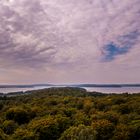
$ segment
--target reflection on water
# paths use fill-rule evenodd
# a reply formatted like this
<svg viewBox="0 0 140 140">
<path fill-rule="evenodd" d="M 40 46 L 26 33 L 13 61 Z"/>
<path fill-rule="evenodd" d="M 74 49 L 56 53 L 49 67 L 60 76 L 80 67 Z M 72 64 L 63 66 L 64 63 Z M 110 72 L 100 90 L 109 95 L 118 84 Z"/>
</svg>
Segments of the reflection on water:
<svg viewBox="0 0 140 140">
<path fill-rule="evenodd" d="M 111 88 L 113 87 L 107 88 L 109 87 L 105 88 L 103 88 L 97 87 L 99 88 L 95 87 L 82 87 L 84 88 L 88 91 L 93 92 L 91 91 L 95 91 L 105 93 L 127 93 L 125 92 L 132 93 L 140 93 L 140 87 L 125 87 L 117 88 L 119 87 L 115 88 Z M 51 88 L 53 86 L 35 86 L 37 87 L 25 88 L 0 88 L 0 93 L 4 93 L 17 92 L 22 91 L 24 92 L 30 90 L 34 90 L 47 88 Z M 57 87 L 56 85 L 55 87 Z M 62 87 L 64 87 L 63 85 Z"/>
</svg>

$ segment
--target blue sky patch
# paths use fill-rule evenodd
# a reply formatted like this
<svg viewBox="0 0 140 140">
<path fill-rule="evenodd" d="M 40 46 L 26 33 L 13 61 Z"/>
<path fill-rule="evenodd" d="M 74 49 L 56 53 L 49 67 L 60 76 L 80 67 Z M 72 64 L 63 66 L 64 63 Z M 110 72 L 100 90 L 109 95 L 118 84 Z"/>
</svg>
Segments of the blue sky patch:
<svg viewBox="0 0 140 140">
<path fill-rule="evenodd" d="M 108 45 L 104 46 L 104 56 L 103 60 L 105 61 L 109 61 L 114 60 L 117 55 L 121 55 L 127 53 L 129 51 L 130 47 L 125 46 L 127 47 L 120 47 L 113 43 L 109 43 Z"/>
<path fill-rule="evenodd" d="M 117 55 L 122 55 L 128 53 L 131 48 L 135 45 L 140 34 L 137 30 L 136 31 L 130 32 L 130 33 L 123 36 L 120 36 L 117 40 L 118 43 L 111 42 L 104 46 L 103 49 L 103 57 L 102 61 L 104 62 L 109 61 L 111 61 L 115 59 Z"/>
</svg>

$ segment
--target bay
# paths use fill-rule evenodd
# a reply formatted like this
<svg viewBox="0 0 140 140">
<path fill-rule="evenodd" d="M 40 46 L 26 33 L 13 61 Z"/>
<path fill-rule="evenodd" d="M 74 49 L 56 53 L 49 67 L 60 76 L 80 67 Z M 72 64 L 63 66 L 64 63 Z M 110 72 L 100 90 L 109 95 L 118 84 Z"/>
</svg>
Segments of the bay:
<svg viewBox="0 0 140 140">
<path fill-rule="evenodd" d="M 140 87 L 82 87 L 80 88 L 85 88 L 87 91 L 92 92 L 97 91 L 95 92 L 110 93 L 127 93 L 125 92 L 130 93 L 140 93 Z M 32 90 L 36 90 L 41 89 L 55 87 L 66 87 L 64 86 L 34 86 L 36 87 L 20 88 L 0 88 L 0 93 L 4 93 L 5 94 L 13 92 L 23 92 Z"/>
</svg>

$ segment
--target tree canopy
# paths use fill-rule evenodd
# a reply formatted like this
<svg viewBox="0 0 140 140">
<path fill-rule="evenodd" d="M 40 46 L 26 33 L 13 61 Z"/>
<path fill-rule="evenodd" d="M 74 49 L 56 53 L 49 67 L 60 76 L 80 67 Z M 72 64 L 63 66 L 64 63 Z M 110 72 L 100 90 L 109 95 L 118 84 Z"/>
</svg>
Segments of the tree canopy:
<svg viewBox="0 0 140 140">
<path fill-rule="evenodd" d="M 28 91 L 28 94 L 17 96 L 0 96 L 0 140 L 123 140 L 140 140 L 140 94 L 105 94 L 94 92 L 87 92 L 86 90 L 78 88 L 65 88 L 53 88 L 34 91 Z"/>
</svg>

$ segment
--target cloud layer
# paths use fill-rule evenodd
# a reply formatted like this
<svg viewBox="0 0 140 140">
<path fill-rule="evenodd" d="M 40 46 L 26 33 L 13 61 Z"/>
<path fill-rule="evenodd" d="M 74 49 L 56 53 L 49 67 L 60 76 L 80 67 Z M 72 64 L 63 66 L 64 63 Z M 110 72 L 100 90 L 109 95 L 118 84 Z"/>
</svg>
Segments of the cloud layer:
<svg viewBox="0 0 140 140">
<path fill-rule="evenodd" d="M 49 82 L 65 82 L 69 83 L 74 82 L 89 82 L 99 83 L 122 82 L 140 82 L 140 77 L 138 74 L 140 70 L 140 66 L 138 60 L 140 60 L 140 55 L 139 57 L 140 50 L 139 46 L 140 42 L 140 4 L 139 0 L 105 0 L 58 0 L 46 0 L 48 1 L 40 0 L 1 0 L 0 3 L 0 75 L 3 79 L 0 79 L 0 83 L 7 82 Z"/>
</svg>

